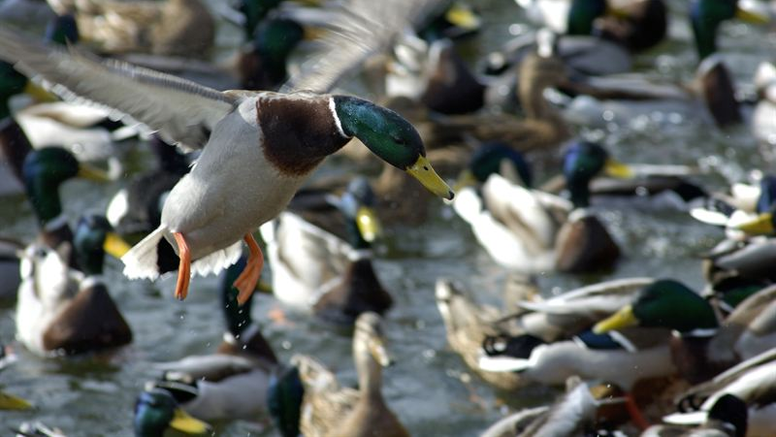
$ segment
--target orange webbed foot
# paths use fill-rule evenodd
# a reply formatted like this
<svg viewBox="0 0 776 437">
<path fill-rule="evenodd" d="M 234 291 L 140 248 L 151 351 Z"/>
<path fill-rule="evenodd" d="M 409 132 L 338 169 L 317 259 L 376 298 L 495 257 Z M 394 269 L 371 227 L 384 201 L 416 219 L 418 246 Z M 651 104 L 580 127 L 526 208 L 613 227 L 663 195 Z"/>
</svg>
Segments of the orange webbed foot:
<svg viewBox="0 0 776 437">
<path fill-rule="evenodd" d="M 180 260 L 177 280 L 175 294 L 176 299 L 183 300 L 187 297 L 191 273 L 190 269 L 191 265 L 191 255 L 187 244 L 182 234 L 178 232 L 173 232 L 173 236 L 178 246 L 178 251 Z"/>
<path fill-rule="evenodd" d="M 249 257 L 246 266 L 243 271 L 232 285 L 239 290 L 237 298 L 238 303 L 242 305 L 248 300 L 255 290 L 260 277 L 264 262 L 262 252 L 252 234 L 245 234 L 244 239 L 249 248 Z"/>
</svg>

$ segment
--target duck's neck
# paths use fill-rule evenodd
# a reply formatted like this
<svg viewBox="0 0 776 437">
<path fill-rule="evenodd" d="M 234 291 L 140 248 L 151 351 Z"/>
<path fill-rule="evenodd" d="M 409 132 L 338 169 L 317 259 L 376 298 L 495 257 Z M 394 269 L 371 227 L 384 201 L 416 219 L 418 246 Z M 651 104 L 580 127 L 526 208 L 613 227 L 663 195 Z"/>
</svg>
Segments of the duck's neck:
<svg viewBox="0 0 776 437">
<path fill-rule="evenodd" d="M 582 180 L 578 179 L 567 179 L 567 187 L 570 195 L 570 199 L 575 208 L 585 208 L 590 206 L 590 197 L 589 180 Z"/>
<path fill-rule="evenodd" d="M 359 381 L 359 390 L 364 398 L 382 401 L 382 367 L 373 357 L 369 351 L 367 345 L 361 342 L 354 341 L 354 359 Z"/>
</svg>

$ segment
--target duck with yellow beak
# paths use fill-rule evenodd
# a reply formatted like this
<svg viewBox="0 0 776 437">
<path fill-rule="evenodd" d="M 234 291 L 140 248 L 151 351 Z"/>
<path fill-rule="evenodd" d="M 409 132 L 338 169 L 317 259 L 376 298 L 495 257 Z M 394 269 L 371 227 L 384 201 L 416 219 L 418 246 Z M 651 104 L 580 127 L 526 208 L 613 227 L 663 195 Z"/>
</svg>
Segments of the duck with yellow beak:
<svg viewBox="0 0 776 437">
<path fill-rule="evenodd" d="M 33 42 L 5 28 L 0 34 L 0 56 L 25 74 L 55 84 L 64 97 L 79 96 L 108 106 L 158 130 L 163 139 L 203 151 L 193 169 L 173 188 L 164 205 L 160 226 L 124 256 L 125 274 L 131 278 L 155 278 L 159 276 L 157 250 L 163 239 L 175 246 L 180 259 L 175 296 L 182 300 L 187 296 L 192 272 L 203 274 L 217 272 L 234 263 L 241 253 L 243 240 L 249 246 L 250 254 L 247 266 L 234 285 L 241 291 L 239 301 L 244 303 L 256 287 L 263 264 L 263 255 L 252 234 L 253 230 L 280 213 L 307 177 L 328 156 L 356 137 L 383 160 L 409 173 L 436 195 L 452 200 L 454 193 L 436 173 L 426 158 L 423 142 L 411 124 L 394 112 L 357 97 L 326 94 L 336 80 L 363 57 L 364 47 L 356 47 L 352 62 L 333 67 L 324 79 L 316 72 L 314 81 L 296 80 L 296 85 L 312 91 L 282 93 L 245 91 L 220 92 L 179 78 L 115 62 L 99 61 L 72 48 L 67 50 Z M 379 24 L 381 17 L 356 17 Z M 351 42 L 352 35 L 341 35 L 343 45 Z"/>
<path fill-rule="evenodd" d="M 695 40 L 695 45 L 701 60 L 717 51 L 717 32 L 720 25 L 725 21 L 736 18 L 749 23 L 762 25 L 770 23 L 770 17 L 762 11 L 752 7 L 754 2 L 750 2 L 735 0 L 694 0 L 689 3 L 689 16 Z"/>
<path fill-rule="evenodd" d="M 180 408 L 174 398 L 166 390 L 156 388 L 141 393 L 135 406 L 134 429 L 136 437 L 162 437 L 167 430 L 173 430 L 190 435 L 203 435 L 211 432 L 210 426 L 204 422 L 192 417 Z"/>
<path fill-rule="evenodd" d="M 273 221 L 262 225 L 261 232 L 265 241 L 272 270 L 273 290 L 280 301 L 293 308 L 312 312 L 327 322 L 346 327 L 352 326 L 360 313 L 370 311 L 382 314 L 392 305 L 392 298 L 382 285 L 372 263 L 373 255 L 372 244 L 382 235 L 382 226 L 374 209 L 377 199 L 367 179 L 358 176 L 350 182 L 342 196 L 324 190 L 308 189 L 300 191 L 291 202 L 288 209 Z"/>
<path fill-rule="evenodd" d="M 588 208 L 590 201 L 590 181 L 601 172 L 617 177 L 629 177 L 631 173 L 628 167 L 612 159 L 600 145 L 587 142 L 578 142 L 571 145 L 565 153 L 563 169 L 570 200 L 531 188 L 527 164 L 519 154 L 504 145 L 489 144 L 474 153 L 467 173 L 461 178 L 459 194 L 453 204 L 455 211 L 470 225 L 479 242 L 499 264 L 518 271 L 533 272 L 552 270 L 571 272 L 586 272 L 611 268 L 620 255 L 619 248 L 604 226 Z M 474 182 L 482 185 L 478 190 Z"/>
</svg>

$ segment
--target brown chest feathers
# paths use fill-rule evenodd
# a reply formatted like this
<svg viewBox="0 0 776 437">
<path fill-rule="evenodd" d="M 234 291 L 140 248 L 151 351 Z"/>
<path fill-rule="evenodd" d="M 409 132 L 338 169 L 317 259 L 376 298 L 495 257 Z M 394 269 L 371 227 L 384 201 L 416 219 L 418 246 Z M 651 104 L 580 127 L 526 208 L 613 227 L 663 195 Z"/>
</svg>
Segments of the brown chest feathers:
<svg viewBox="0 0 776 437">
<path fill-rule="evenodd" d="M 265 158 L 283 173 L 292 176 L 299 176 L 309 173 L 327 156 L 335 152 L 345 145 L 351 139 L 342 135 L 330 107 L 328 97 L 301 98 L 294 95 L 284 96 L 276 94 L 258 97 L 257 106 L 257 120 L 262 132 L 262 148 Z"/>
</svg>

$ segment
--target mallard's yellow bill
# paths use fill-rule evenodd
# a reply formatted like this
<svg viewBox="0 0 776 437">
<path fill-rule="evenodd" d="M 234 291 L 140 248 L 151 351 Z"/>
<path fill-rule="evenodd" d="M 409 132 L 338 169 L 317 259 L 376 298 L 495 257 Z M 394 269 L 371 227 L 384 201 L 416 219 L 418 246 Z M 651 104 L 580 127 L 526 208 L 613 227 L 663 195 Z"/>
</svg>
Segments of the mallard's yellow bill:
<svg viewBox="0 0 776 437">
<path fill-rule="evenodd" d="M 131 247 L 122 237 L 117 234 L 113 232 L 108 232 L 105 241 L 103 245 L 105 252 L 118 259 L 119 259 L 131 249 Z"/>
<path fill-rule="evenodd" d="M 59 100 L 55 95 L 49 92 L 40 86 L 36 84 L 31 81 L 27 81 L 27 83 L 24 89 L 24 93 L 25 93 L 31 97 L 37 102 L 41 103 L 48 102 L 54 102 Z"/>
<path fill-rule="evenodd" d="M 368 242 L 372 242 L 382 234 L 382 228 L 378 218 L 375 212 L 372 208 L 364 207 L 360 207 L 356 214 L 356 221 L 358 229 L 363 239 Z"/>
<path fill-rule="evenodd" d="M 468 5 L 465 5 L 457 2 L 450 7 L 445 15 L 446 20 L 450 23 L 460 28 L 467 30 L 475 30 L 481 28 L 481 20 Z"/>
<path fill-rule="evenodd" d="M 745 9 L 738 7 L 736 11 L 736 17 L 741 20 L 750 23 L 760 25 L 765 25 L 771 23 L 771 18 L 767 15 L 759 11 Z"/>
<path fill-rule="evenodd" d="M 191 416 L 180 408 L 177 408 L 174 412 L 174 416 L 170 424 L 171 428 L 184 433 L 197 435 L 206 433 L 210 431 L 210 426 L 204 422 Z"/>
<path fill-rule="evenodd" d="M 0 410 L 24 410 L 31 409 L 32 405 L 23 399 L 15 396 L 0 392 Z"/>
<path fill-rule="evenodd" d="M 416 163 L 406 169 L 409 174 L 421 182 L 421 184 L 434 194 L 448 200 L 452 200 L 454 196 L 454 192 L 439 176 L 435 171 L 428 160 L 424 156 L 420 156 L 417 160 Z"/>
<path fill-rule="evenodd" d="M 454 190 L 459 191 L 464 188 L 475 185 L 477 184 L 477 180 L 472 171 L 467 169 L 462 171 L 454 185 Z"/>
<path fill-rule="evenodd" d="M 638 324 L 638 320 L 633 313 L 633 308 L 631 305 L 627 305 L 611 316 L 597 323 L 593 328 L 593 332 L 596 334 L 602 334 L 611 331 L 620 329 Z"/>
<path fill-rule="evenodd" d="M 632 178 L 634 174 L 633 170 L 627 165 L 610 158 L 605 162 L 604 172 L 608 175 L 612 177 L 624 179 Z"/>
<path fill-rule="evenodd" d="M 107 172 L 103 170 L 85 163 L 81 163 L 79 167 L 78 177 L 90 180 L 101 182 L 108 182 L 112 181 L 112 179 Z"/>
<path fill-rule="evenodd" d="M 774 233 L 773 217 L 772 213 L 763 213 L 758 215 L 755 219 L 737 225 L 736 228 L 750 235 L 768 235 Z"/>
<path fill-rule="evenodd" d="M 387 367 L 393 364 L 393 361 L 389 355 L 385 347 L 383 340 L 376 338 L 372 338 L 369 344 L 369 348 L 372 355 L 377 362 L 383 367 Z"/>
</svg>

